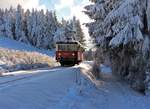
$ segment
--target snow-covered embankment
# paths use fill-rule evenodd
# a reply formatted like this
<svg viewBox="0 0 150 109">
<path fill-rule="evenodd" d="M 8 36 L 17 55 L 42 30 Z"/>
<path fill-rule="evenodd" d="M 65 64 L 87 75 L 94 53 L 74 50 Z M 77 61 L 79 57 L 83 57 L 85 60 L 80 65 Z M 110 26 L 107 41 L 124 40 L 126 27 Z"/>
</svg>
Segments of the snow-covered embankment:
<svg viewBox="0 0 150 109">
<path fill-rule="evenodd" d="M 97 80 L 93 78 L 90 72 L 91 66 L 92 63 L 87 63 L 89 64 L 84 63 L 79 66 L 81 72 L 80 75 L 78 79 L 78 82 L 68 90 L 68 92 L 60 101 L 56 108 L 57 109 L 150 109 L 149 105 L 150 97 L 149 95 L 145 96 L 142 95 L 134 91 L 125 83 L 117 79 L 111 74 L 111 70 L 109 67 L 102 65 L 101 66 L 101 76 L 100 80 Z"/>
</svg>

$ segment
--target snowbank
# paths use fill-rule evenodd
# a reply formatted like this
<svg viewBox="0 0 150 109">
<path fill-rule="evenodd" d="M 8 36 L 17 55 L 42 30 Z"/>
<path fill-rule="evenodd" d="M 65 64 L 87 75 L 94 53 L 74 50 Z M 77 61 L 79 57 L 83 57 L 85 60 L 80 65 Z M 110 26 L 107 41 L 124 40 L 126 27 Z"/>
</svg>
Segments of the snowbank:
<svg viewBox="0 0 150 109">
<path fill-rule="evenodd" d="M 20 70 L 26 70 L 39 68 L 48 67 L 53 67 L 57 65 L 55 59 L 50 57 L 46 55 L 41 54 L 36 52 L 24 52 L 16 50 L 12 50 L 8 49 L 0 48 L 0 73 L 4 73 L 9 72 Z"/>
<path fill-rule="evenodd" d="M 85 63 L 80 66 L 83 72 L 80 75 L 81 75 L 79 79 L 80 81 L 79 83 L 75 84 L 70 88 L 69 89 L 67 93 L 60 101 L 54 109 L 150 109 L 149 105 L 150 95 L 144 96 L 134 91 L 130 88 L 126 84 L 119 81 L 111 74 L 111 69 L 106 66 L 102 65 L 101 68 L 103 69 L 102 72 L 104 71 L 105 76 L 100 79 L 100 80 L 95 82 L 97 83 L 96 88 L 92 81 L 89 81 L 89 79 L 87 79 L 88 74 L 86 75 L 85 76 L 85 71 L 91 70 L 89 64 L 85 64 Z M 52 108 L 47 108 L 50 109 Z"/>
<path fill-rule="evenodd" d="M 48 51 L 49 50 L 39 49 L 34 47 L 30 45 L 28 45 L 24 43 L 13 40 L 5 37 L 0 36 L 0 47 L 5 48 L 17 50 L 24 51 L 34 52 L 38 52 L 43 54 L 47 54 L 46 55 L 54 57 L 55 54 L 53 53 L 55 53 L 54 50 Z"/>
</svg>

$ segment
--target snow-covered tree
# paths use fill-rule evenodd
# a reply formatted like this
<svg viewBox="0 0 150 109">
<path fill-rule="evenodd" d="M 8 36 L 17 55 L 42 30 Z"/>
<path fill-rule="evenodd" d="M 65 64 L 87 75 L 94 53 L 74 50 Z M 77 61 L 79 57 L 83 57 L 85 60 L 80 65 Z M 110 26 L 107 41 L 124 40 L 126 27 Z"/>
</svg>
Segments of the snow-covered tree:
<svg viewBox="0 0 150 109">
<path fill-rule="evenodd" d="M 20 4 L 19 6 L 18 4 L 17 9 L 13 8 L 7 9 L 0 9 L 0 35 L 3 36 L 19 41 L 29 44 L 30 44 L 39 48 L 50 49 L 54 48 L 54 38 L 56 31 L 63 29 L 67 32 L 63 33 L 68 37 L 72 37 L 73 38 L 71 34 L 68 33 L 71 32 L 73 33 L 73 25 L 72 27 L 69 21 L 67 25 L 62 24 L 64 23 L 60 24 L 57 19 L 56 12 L 47 10 L 45 14 L 43 9 L 39 11 L 34 9 L 31 11 L 27 9 L 25 12 L 22 8 Z"/>
<path fill-rule="evenodd" d="M 37 18 L 35 30 L 37 35 L 36 36 L 37 41 L 36 44 L 37 47 L 42 48 L 42 43 L 43 41 L 41 40 L 45 37 L 46 37 L 44 32 L 45 26 L 44 22 L 45 20 L 44 11 L 42 10 L 39 12 L 36 11 L 36 20 Z M 44 44 L 45 43 L 43 43 L 43 44 Z"/>
<path fill-rule="evenodd" d="M 31 36 L 29 36 L 30 38 L 31 44 L 35 46 L 36 46 L 37 42 L 37 33 L 38 35 L 37 28 L 37 11 L 33 9 L 32 12 L 30 20 L 30 24 L 28 25 L 31 25 L 31 29 L 30 27 L 31 31 Z"/>
<path fill-rule="evenodd" d="M 60 24 L 58 29 L 57 30 L 56 34 L 55 35 L 55 41 L 71 41 L 75 40 L 73 41 L 78 41 L 82 44 L 85 45 L 85 37 L 81 27 L 80 21 L 75 18 L 77 17 L 73 17 L 73 19 L 67 21 L 63 19 L 62 18 L 61 24 Z"/>
<path fill-rule="evenodd" d="M 99 45 L 97 52 L 101 51 L 102 52 L 104 57 L 109 56 L 114 74 L 119 75 L 120 77 L 125 79 L 129 81 L 132 87 L 136 88 L 138 90 L 142 91 L 146 89 L 148 82 L 145 82 L 146 73 L 147 71 L 150 67 L 150 65 L 148 65 L 148 61 L 150 57 L 150 15 L 149 17 L 150 11 L 150 0 L 91 0 L 94 4 L 89 5 L 85 7 L 86 11 L 84 12 L 92 19 L 95 21 L 88 24 L 87 25 L 89 28 L 89 32 L 91 36 L 95 38 L 95 42 Z M 97 55 L 100 59 L 101 55 Z M 149 67 L 144 67 L 147 66 Z"/>
<path fill-rule="evenodd" d="M 25 32 L 23 30 L 23 16 L 24 18 L 23 14 L 24 16 L 24 11 L 21 6 L 22 5 L 18 5 L 17 7 L 16 16 L 15 30 L 15 39 L 22 42 L 28 42 L 27 37 L 26 39 Z"/>
<path fill-rule="evenodd" d="M 54 47 L 54 40 L 53 40 L 55 35 L 55 31 L 56 32 L 59 25 L 58 20 L 57 22 L 57 17 L 55 12 L 51 12 L 47 10 L 46 14 L 45 27 L 46 25 L 45 32 L 46 37 L 43 39 L 45 42 L 45 46 L 46 46 L 50 49 Z"/>
<path fill-rule="evenodd" d="M 60 24 L 58 29 L 57 30 L 55 34 L 54 40 L 56 41 L 54 42 L 59 41 L 71 41 L 75 40 L 75 35 L 76 33 L 72 22 L 71 21 L 67 21 L 63 19 L 62 18 L 62 23 Z"/>
<path fill-rule="evenodd" d="M 23 30 L 25 34 L 26 38 L 26 39 L 29 41 L 25 43 L 30 44 L 30 40 L 29 39 L 31 38 L 29 38 L 31 34 L 31 29 L 29 29 L 31 25 L 30 22 L 31 13 L 29 9 L 26 9 L 28 10 L 24 13 L 23 26 Z"/>
<path fill-rule="evenodd" d="M 4 16 L 3 18 L 4 14 L 4 10 L 2 9 L 0 9 L 0 36 L 4 36 L 5 29 L 4 26 Z"/>
<path fill-rule="evenodd" d="M 54 47 L 54 43 L 53 38 L 58 26 L 58 22 L 56 16 L 55 17 L 55 12 L 49 11 L 47 10 L 46 14 L 45 15 L 43 10 L 39 11 L 37 11 L 33 9 L 31 14 L 28 18 L 27 24 L 28 34 L 29 39 L 32 44 L 33 45 L 39 47 L 39 48 L 50 49 Z"/>
<path fill-rule="evenodd" d="M 75 30 L 74 31 L 76 32 L 75 37 L 75 39 L 81 43 L 81 44 L 85 45 L 85 37 L 83 32 L 81 26 L 80 20 L 76 19 L 76 17 L 73 17 L 73 21 L 72 19 L 73 23 L 73 25 Z"/>
<path fill-rule="evenodd" d="M 4 14 L 3 19 L 4 22 L 3 23 L 5 30 L 4 34 L 5 36 L 10 38 L 13 39 L 14 37 L 15 31 L 14 30 L 15 26 L 14 28 L 15 24 L 15 17 L 14 19 L 15 10 L 11 7 L 8 11 L 6 8 L 5 12 L 5 16 Z"/>
</svg>

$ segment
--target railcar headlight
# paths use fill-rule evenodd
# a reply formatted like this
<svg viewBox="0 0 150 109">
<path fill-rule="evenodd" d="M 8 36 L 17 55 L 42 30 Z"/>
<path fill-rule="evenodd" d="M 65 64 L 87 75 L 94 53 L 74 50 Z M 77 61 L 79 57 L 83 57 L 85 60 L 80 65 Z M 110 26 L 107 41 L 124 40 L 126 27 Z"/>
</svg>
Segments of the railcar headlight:
<svg viewBox="0 0 150 109">
<path fill-rule="evenodd" d="M 75 53 L 72 53 L 72 56 L 75 56 Z"/>
<path fill-rule="evenodd" d="M 58 53 L 59 56 L 61 56 L 61 53 Z"/>
</svg>

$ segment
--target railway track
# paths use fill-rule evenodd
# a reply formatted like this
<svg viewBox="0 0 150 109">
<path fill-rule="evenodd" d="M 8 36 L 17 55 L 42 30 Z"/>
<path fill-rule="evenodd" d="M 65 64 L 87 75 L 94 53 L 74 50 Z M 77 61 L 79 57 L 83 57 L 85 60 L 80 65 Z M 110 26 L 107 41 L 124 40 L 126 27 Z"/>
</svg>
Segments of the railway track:
<svg viewBox="0 0 150 109">
<path fill-rule="evenodd" d="M 7 80 L 2 80 L 0 79 L 0 88 L 5 85 L 14 84 L 12 83 L 17 83 L 18 81 L 27 80 L 33 78 L 39 77 L 44 75 L 49 74 L 53 72 L 55 72 L 55 70 L 60 70 L 63 68 L 59 67 L 54 67 L 56 68 L 45 69 L 41 70 L 37 73 L 29 74 L 20 75 L 14 76 L 8 76 L 4 77 L 6 76 L 0 78 L 4 79 L 5 79 Z M 32 72 L 31 70 L 30 72 Z"/>
<path fill-rule="evenodd" d="M 31 74 L 33 75 L 20 77 L 13 79 L 8 80 L 1 82 L 0 81 L 0 86 L 5 84 L 14 83 L 14 82 L 22 80 L 31 78 L 35 76 L 37 76 L 37 74 Z M 44 74 L 44 73 L 43 72 L 43 74 Z"/>
</svg>

